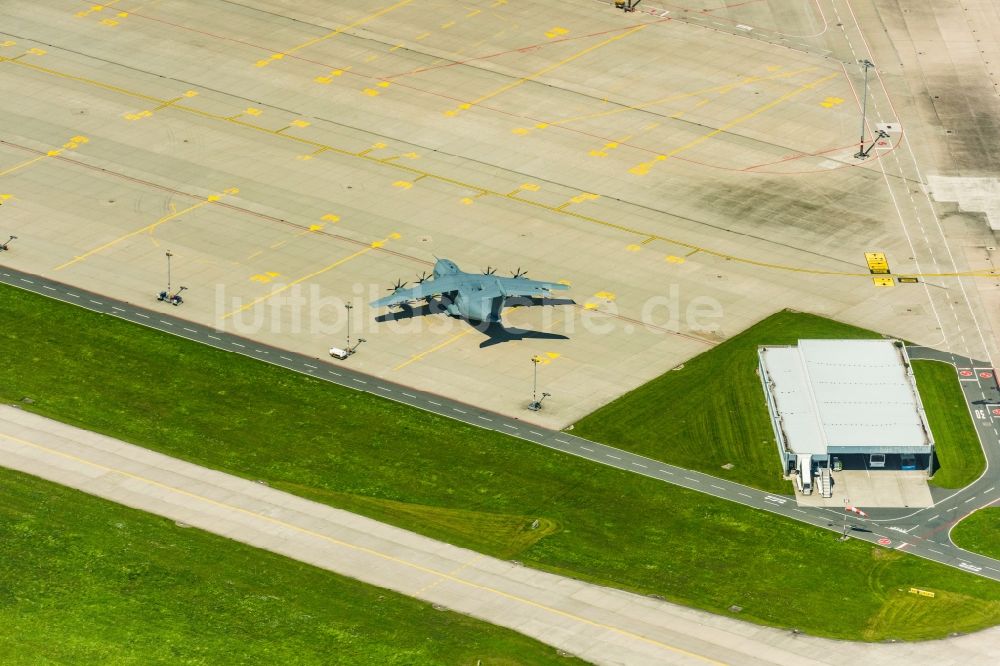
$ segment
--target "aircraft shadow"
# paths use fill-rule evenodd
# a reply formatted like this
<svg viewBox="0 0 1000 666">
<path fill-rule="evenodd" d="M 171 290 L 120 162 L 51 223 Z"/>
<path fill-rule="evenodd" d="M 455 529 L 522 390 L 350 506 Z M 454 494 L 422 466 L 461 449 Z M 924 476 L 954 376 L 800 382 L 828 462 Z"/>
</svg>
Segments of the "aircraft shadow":
<svg viewBox="0 0 1000 666">
<path fill-rule="evenodd" d="M 479 347 L 484 348 L 513 341 L 520 341 L 526 339 L 540 339 L 561 340 L 570 339 L 566 335 L 541 331 L 505 327 L 499 323 L 488 324 L 468 322 L 469 325 L 486 335 L 486 339 L 481 342 Z M 436 299 L 420 306 L 403 305 L 400 310 L 388 312 L 375 317 L 376 322 L 398 321 L 438 314 L 447 314 L 442 303 Z M 516 307 L 540 305 L 574 305 L 575 301 L 568 299 L 541 297 L 517 297 L 507 299 L 505 306 Z"/>
</svg>

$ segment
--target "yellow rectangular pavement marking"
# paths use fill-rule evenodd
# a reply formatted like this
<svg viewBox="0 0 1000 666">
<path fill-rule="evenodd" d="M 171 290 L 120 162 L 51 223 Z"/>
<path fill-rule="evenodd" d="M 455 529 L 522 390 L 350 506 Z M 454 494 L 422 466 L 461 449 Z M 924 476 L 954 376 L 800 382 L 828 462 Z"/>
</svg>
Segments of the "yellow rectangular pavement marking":
<svg viewBox="0 0 1000 666">
<path fill-rule="evenodd" d="M 866 262 L 872 274 L 889 274 L 890 272 L 886 257 L 885 257 L 884 253 L 876 252 L 866 252 L 865 255 Z"/>
<path fill-rule="evenodd" d="M 891 277 L 876 277 L 872 278 L 873 282 L 876 287 L 891 287 L 895 286 L 895 280 Z"/>
<path fill-rule="evenodd" d="M 657 155 L 652 162 L 642 163 L 630 169 L 631 173 L 638 175 L 646 175 L 655 161 L 662 161 L 688 150 L 719 134 L 724 132 L 781 104 L 834 78 L 841 76 L 840 72 L 835 72 L 814 80 L 786 93 L 775 99 L 751 111 L 723 124 L 719 127 L 661 155 Z"/>
<path fill-rule="evenodd" d="M 318 276 L 371 251 L 384 245 L 385 241 L 391 238 L 398 238 L 399 234 L 391 234 L 389 237 L 381 241 L 374 241 L 368 246 L 348 256 L 334 262 L 320 269 L 273 290 L 267 294 L 254 300 L 239 308 L 224 315 L 222 319 L 227 319 L 234 315 L 249 309 L 279 293 L 280 293 L 296 285 Z"/>
<path fill-rule="evenodd" d="M 427 350 L 411 356 L 408 360 L 394 367 L 393 370 L 398 370 L 425 357 L 426 356 L 447 346 L 477 329 L 470 327 Z"/>
<path fill-rule="evenodd" d="M 642 30 L 649 26 L 643 25 L 631 29 L 623 33 L 616 35 L 584 49 L 568 57 L 547 66 L 535 72 L 503 86 L 474 100 L 468 104 L 475 105 L 499 95 L 558 68 L 594 51 Z"/>
</svg>

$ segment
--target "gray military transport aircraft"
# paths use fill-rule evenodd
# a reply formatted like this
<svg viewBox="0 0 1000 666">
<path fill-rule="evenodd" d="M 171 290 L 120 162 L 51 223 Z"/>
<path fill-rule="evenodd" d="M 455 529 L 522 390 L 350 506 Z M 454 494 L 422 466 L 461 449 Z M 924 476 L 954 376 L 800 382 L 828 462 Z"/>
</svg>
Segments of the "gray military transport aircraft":
<svg viewBox="0 0 1000 666">
<path fill-rule="evenodd" d="M 527 297 L 533 299 L 544 299 L 551 291 L 569 289 L 568 285 L 560 283 L 530 280 L 520 268 L 510 277 L 495 276 L 495 269 L 489 267 L 481 274 L 464 272 L 453 262 L 447 259 L 437 259 L 431 275 L 419 275 L 414 287 L 406 288 L 407 284 L 399 280 L 392 288 L 390 295 L 371 303 L 371 308 L 400 306 L 408 307 L 412 303 L 425 299 L 429 304 L 435 296 L 441 296 L 440 308 L 452 316 L 462 318 L 472 323 L 499 324 L 505 301 L 510 298 Z M 534 304 L 531 300 L 519 304 Z M 559 303 L 573 303 L 565 300 Z"/>
<path fill-rule="evenodd" d="M 406 283 L 399 281 L 389 290 L 393 293 L 372 303 L 372 307 L 396 307 L 400 309 L 375 317 L 380 322 L 405 319 L 443 313 L 465 320 L 488 337 L 478 345 L 484 347 L 528 338 L 558 340 L 568 339 L 565 334 L 505 327 L 501 320 L 503 308 L 536 305 L 574 305 L 573 299 L 558 299 L 549 297 L 550 290 L 568 289 L 566 284 L 529 280 L 520 268 L 509 277 L 495 276 L 496 269 L 489 267 L 481 274 L 463 272 L 450 260 L 438 258 L 431 276 L 425 273 L 418 276 L 416 287 L 406 288 Z"/>
</svg>

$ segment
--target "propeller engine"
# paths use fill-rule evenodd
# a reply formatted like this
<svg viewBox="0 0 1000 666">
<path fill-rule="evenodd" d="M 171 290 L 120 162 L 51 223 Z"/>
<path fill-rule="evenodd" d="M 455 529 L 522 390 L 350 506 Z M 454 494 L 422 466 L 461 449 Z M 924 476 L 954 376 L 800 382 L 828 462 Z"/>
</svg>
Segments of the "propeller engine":
<svg viewBox="0 0 1000 666">
<path fill-rule="evenodd" d="M 400 279 L 396 281 L 393 287 L 390 288 L 386 291 L 394 292 L 402 289 L 406 287 L 408 283 L 403 281 Z"/>
<path fill-rule="evenodd" d="M 425 271 L 418 275 L 416 280 L 416 284 L 420 284 L 429 279 L 431 276 L 426 273 L 426 271 Z"/>
<path fill-rule="evenodd" d="M 527 271 L 523 271 L 519 266 L 516 271 L 512 272 L 512 276 L 516 279 L 521 278 L 527 278 Z"/>
<path fill-rule="evenodd" d="M 484 275 L 493 275 L 495 274 L 497 269 L 490 266 L 487 266 L 487 267 L 483 272 Z"/>
</svg>

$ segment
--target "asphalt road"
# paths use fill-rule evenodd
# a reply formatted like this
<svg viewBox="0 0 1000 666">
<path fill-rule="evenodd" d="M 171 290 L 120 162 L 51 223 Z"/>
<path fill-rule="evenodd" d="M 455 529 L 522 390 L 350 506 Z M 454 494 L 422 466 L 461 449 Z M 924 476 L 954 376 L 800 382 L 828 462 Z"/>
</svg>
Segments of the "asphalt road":
<svg viewBox="0 0 1000 666">
<path fill-rule="evenodd" d="M 115 300 L 41 277 L 0 266 L 0 282 L 230 352 L 246 356 L 356 390 L 363 391 L 482 428 L 489 429 L 588 460 L 759 509 L 839 533 L 842 528 L 842 511 L 828 508 L 799 507 L 792 497 L 775 495 L 695 471 L 671 465 L 559 431 L 550 430 L 434 394 L 426 393 L 349 369 L 350 360 L 333 362 L 276 348 L 179 318 L 182 309 L 157 301 L 151 293 L 150 302 L 142 306 Z M 974 370 L 975 377 L 962 382 L 987 458 L 988 470 L 972 485 L 936 500 L 934 507 L 914 511 L 893 509 L 870 509 L 868 520 L 853 518 L 852 537 L 909 553 L 1000 582 L 1000 561 L 957 548 L 950 539 L 950 528 L 974 510 L 1000 501 L 1000 458 L 1000 415 L 993 414 L 989 405 L 1000 404 L 994 370 L 972 360 L 927 348 L 909 348 L 912 359 L 936 359 Z"/>
</svg>

